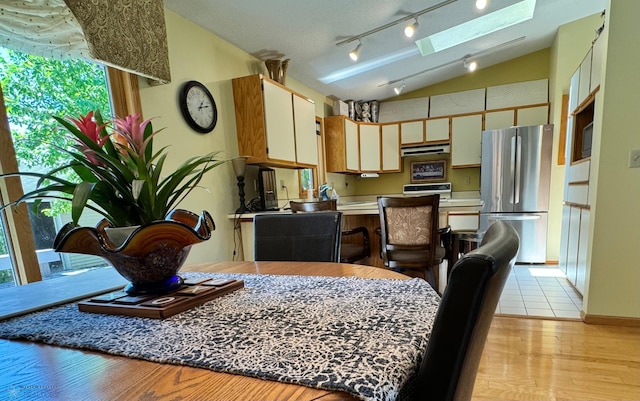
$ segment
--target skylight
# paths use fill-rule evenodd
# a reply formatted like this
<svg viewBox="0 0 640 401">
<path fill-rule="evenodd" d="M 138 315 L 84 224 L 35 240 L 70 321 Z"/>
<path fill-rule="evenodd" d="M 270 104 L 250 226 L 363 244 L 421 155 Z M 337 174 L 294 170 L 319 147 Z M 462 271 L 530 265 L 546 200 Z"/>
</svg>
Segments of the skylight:
<svg viewBox="0 0 640 401">
<path fill-rule="evenodd" d="M 480 17 L 416 41 L 415 43 L 423 56 L 435 53 L 483 36 L 506 28 L 528 20 L 532 18 L 535 10 L 536 0 L 524 0 L 517 3 L 494 12 Z"/>
</svg>

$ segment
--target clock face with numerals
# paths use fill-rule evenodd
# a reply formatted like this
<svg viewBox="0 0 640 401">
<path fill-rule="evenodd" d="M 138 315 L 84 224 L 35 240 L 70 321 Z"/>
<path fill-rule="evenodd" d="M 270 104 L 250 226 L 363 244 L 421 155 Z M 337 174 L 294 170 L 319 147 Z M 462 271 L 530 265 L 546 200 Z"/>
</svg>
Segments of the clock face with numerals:
<svg viewBox="0 0 640 401">
<path fill-rule="evenodd" d="M 217 123 L 217 108 L 213 97 L 207 88 L 199 82 L 195 81 L 187 81 L 181 89 L 179 103 L 182 114 L 189 126 L 199 133 L 207 133 L 212 131 Z"/>
</svg>

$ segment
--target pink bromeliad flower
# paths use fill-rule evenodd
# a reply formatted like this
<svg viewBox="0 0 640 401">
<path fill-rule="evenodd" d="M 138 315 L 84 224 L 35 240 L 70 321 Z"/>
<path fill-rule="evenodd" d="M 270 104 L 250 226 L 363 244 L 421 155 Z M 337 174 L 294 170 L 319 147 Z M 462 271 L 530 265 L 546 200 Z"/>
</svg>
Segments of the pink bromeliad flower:
<svg viewBox="0 0 640 401">
<path fill-rule="evenodd" d="M 116 137 L 117 143 L 122 143 L 119 139 L 124 138 L 129 147 L 133 149 L 135 153 L 142 157 L 144 156 L 144 152 L 147 145 L 151 138 L 161 130 L 152 133 L 145 141 L 144 132 L 146 127 L 152 119 L 152 118 L 146 120 L 140 123 L 140 116 L 137 112 L 136 114 L 130 115 L 124 118 L 116 118 L 113 122 L 117 129 L 117 133 L 120 138 Z"/>
<path fill-rule="evenodd" d="M 90 139 L 98 145 L 102 147 L 109 138 L 108 134 L 103 136 L 102 137 L 101 133 L 106 124 L 98 125 L 95 121 L 94 116 L 94 112 L 91 111 L 85 116 L 80 115 L 77 119 L 75 118 L 67 117 L 67 119 L 75 124 L 78 129 Z M 93 164 L 101 164 L 100 160 L 95 156 L 95 152 L 89 148 L 78 138 L 73 139 L 78 143 L 77 147 Z"/>
</svg>

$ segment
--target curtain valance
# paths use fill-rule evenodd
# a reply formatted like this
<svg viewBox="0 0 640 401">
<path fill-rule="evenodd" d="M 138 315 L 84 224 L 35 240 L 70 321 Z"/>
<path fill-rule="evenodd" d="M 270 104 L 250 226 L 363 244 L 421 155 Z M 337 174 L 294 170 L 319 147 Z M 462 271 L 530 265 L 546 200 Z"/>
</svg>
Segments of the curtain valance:
<svg viewBox="0 0 640 401">
<path fill-rule="evenodd" d="M 170 76 L 166 32 L 162 0 L 23 0 L 23 1 L 0 4 L 0 46 L 27 53 L 54 58 L 82 58 L 95 61 L 149 78 L 163 82 L 170 82 Z"/>
</svg>

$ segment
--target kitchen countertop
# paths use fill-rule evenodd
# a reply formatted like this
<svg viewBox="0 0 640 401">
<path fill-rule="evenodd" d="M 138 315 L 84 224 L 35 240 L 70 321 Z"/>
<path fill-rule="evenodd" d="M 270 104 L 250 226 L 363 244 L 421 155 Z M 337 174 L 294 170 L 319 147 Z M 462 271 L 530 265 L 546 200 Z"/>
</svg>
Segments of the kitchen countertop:
<svg viewBox="0 0 640 401">
<path fill-rule="evenodd" d="M 482 210 L 482 202 L 478 191 L 465 191 L 461 192 L 452 192 L 450 199 L 440 199 L 439 212 L 458 211 L 465 211 L 476 212 Z M 338 211 L 342 211 L 344 215 L 378 214 L 377 195 L 366 195 L 364 196 L 350 196 L 340 197 L 338 201 Z M 288 207 L 277 211 L 266 211 L 246 213 L 242 214 L 242 218 L 253 218 L 256 214 L 273 213 L 290 213 L 290 209 Z M 406 196 L 402 194 L 390 194 L 384 196 Z M 235 214 L 230 214 L 230 217 L 239 217 Z"/>
</svg>

